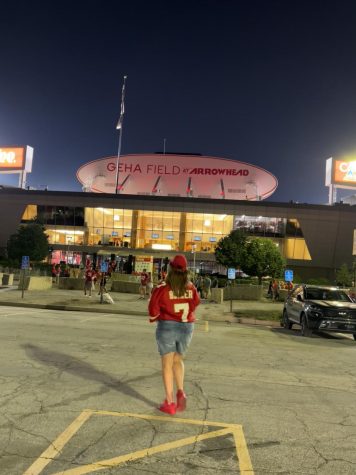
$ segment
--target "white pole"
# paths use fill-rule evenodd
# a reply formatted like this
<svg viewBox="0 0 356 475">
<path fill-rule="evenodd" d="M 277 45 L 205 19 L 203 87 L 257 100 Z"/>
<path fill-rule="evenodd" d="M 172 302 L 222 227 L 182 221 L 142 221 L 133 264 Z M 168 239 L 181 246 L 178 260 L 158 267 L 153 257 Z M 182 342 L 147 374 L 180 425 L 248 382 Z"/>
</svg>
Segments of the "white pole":
<svg viewBox="0 0 356 475">
<path fill-rule="evenodd" d="M 196 273 L 196 245 L 194 244 L 192 246 L 193 260 L 194 276 Z"/>
<path fill-rule="evenodd" d="M 115 190 L 115 194 L 118 194 L 119 169 L 119 161 L 121 153 L 122 136 L 123 124 L 123 119 L 125 107 L 124 108 L 125 90 L 125 85 L 127 77 L 128 76 L 124 76 L 124 79 L 122 89 L 121 105 L 120 112 L 120 117 L 116 128 L 119 129 L 119 140 L 117 157 L 116 164 L 116 169 Z"/>
</svg>

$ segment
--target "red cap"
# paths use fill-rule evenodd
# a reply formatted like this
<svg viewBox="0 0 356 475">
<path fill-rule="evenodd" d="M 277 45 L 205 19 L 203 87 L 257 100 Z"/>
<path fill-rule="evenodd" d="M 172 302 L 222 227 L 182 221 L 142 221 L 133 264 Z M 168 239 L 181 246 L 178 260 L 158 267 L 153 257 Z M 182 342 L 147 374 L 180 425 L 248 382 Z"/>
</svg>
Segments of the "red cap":
<svg viewBox="0 0 356 475">
<path fill-rule="evenodd" d="M 187 261 L 185 256 L 183 255 L 177 255 L 170 261 L 170 265 L 172 268 L 184 271 L 188 270 L 187 269 Z"/>
</svg>

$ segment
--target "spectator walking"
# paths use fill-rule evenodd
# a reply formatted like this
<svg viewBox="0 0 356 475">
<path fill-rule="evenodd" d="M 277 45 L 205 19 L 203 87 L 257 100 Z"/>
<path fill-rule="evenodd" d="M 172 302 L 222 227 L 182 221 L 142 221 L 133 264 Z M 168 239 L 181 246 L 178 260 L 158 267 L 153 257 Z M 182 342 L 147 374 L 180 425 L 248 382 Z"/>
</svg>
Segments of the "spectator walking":
<svg viewBox="0 0 356 475">
<path fill-rule="evenodd" d="M 103 293 L 107 293 L 107 291 L 106 287 L 107 281 L 106 274 L 103 272 L 101 275 L 99 283 L 99 290 L 98 295 L 102 295 Z"/>
<path fill-rule="evenodd" d="M 275 279 L 273 279 L 272 284 L 272 296 L 273 300 L 278 300 L 279 298 L 279 282 Z"/>
<path fill-rule="evenodd" d="M 219 282 L 217 277 L 215 275 L 212 280 L 211 288 L 218 288 L 219 286 Z"/>
<path fill-rule="evenodd" d="M 192 338 L 195 318 L 194 311 L 200 301 L 198 293 L 194 285 L 189 281 L 186 257 L 178 254 L 171 262 L 166 280 L 154 289 L 149 305 L 150 322 L 157 322 L 156 339 L 162 363 L 162 374 L 165 391 L 165 399 L 159 408 L 163 413 L 174 414 L 185 409 L 187 399 L 184 390 L 184 370 L 183 355 L 187 350 Z M 174 399 L 174 381 L 177 390 L 175 403 Z"/>
<path fill-rule="evenodd" d="M 204 277 L 203 282 L 203 296 L 205 299 L 209 299 L 211 295 L 211 280 L 208 274 L 207 273 Z"/>
<path fill-rule="evenodd" d="M 203 298 L 203 281 L 202 276 L 198 275 L 195 281 L 195 284 L 200 297 Z"/>
<path fill-rule="evenodd" d="M 153 282 L 152 273 L 150 272 L 148 272 L 147 286 L 147 290 L 148 298 L 151 298 L 152 293 L 153 289 Z"/>
<path fill-rule="evenodd" d="M 94 276 L 94 272 L 92 269 L 88 268 L 85 273 L 84 290 L 84 295 L 87 296 L 87 294 L 90 298 L 92 294 L 92 288 Z"/>
<path fill-rule="evenodd" d="M 139 299 L 145 299 L 145 298 L 147 294 L 147 285 L 149 277 L 148 272 L 147 274 L 146 269 L 143 269 L 143 272 L 140 273 L 140 295 Z"/>
</svg>

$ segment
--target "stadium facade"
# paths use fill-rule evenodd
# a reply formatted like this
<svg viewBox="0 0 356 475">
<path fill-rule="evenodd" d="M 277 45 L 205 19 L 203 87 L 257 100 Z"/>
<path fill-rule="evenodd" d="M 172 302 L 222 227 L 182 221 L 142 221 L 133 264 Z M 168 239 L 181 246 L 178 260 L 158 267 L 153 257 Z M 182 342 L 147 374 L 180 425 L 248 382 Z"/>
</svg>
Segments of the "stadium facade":
<svg viewBox="0 0 356 475">
<path fill-rule="evenodd" d="M 149 195 L 27 190 L 18 188 L 0 187 L 0 252 L 4 254 L 9 236 L 17 231 L 19 224 L 25 224 L 36 218 L 45 225 L 51 248 L 50 258 L 54 261 L 64 260 L 74 264 L 83 263 L 87 255 L 100 256 L 114 255 L 123 258 L 130 256 L 152 256 L 154 260 L 169 257 L 178 251 L 186 254 L 189 262 L 195 262 L 197 267 L 207 271 L 214 270 L 214 250 L 218 240 L 234 229 L 244 229 L 249 236 L 270 239 L 276 244 L 287 261 L 287 266 L 303 278 L 324 276 L 331 279 L 335 278 L 335 272 L 344 262 L 351 268 L 355 251 L 354 237 L 356 226 L 356 207 L 344 204 L 318 205 L 242 200 L 207 198 L 187 196 L 162 196 L 157 193 Z"/>
</svg>

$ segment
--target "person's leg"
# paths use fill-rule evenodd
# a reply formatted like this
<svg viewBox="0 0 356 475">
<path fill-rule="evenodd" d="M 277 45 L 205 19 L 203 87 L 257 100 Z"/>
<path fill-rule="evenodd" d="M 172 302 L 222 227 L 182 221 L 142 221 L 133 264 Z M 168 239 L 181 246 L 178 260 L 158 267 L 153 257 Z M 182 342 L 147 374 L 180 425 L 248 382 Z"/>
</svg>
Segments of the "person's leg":
<svg viewBox="0 0 356 475">
<path fill-rule="evenodd" d="M 176 384 L 177 390 L 182 390 L 183 392 L 184 386 L 184 364 L 182 355 L 179 353 L 175 352 L 174 354 L 173 361 L 173 367 L 174 379 Z"/>
<path fill-rule="evenodd" d="M 173 371 L 173 365 L 174 357 L 175 353 L 171 352 L 171 353 L 164 354 L 161 358 L 162 364 L 162 376 L 166 395 L 166 399 L 169 404 L 173 402 L 173 378 L 174 380 Z"/>
</svg>

